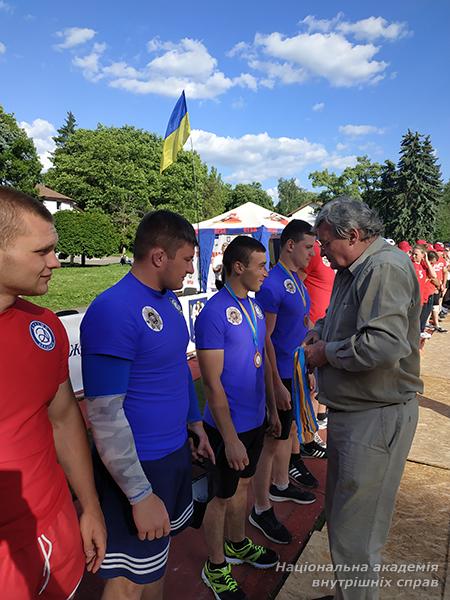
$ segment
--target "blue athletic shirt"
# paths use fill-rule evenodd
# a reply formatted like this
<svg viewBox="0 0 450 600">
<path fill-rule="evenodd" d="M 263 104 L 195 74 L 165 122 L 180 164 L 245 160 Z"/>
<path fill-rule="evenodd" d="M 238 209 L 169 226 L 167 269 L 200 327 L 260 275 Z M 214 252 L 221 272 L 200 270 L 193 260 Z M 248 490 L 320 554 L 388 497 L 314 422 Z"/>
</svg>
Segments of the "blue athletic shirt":
<svg viewBox="0 0 450 600">
<path fill-rule="evenodd" d="M 155 291 L 138 280 L 131 272 L 116 284 L 98 296 L 89 307 L 81 325 L 81 346 L 84 359 L 94 355 L 105 355 L 129 360 L 129 374 L 124 405 L 124 411 L 133 433 L 139 460 L 153 460 L 164 457 L 184 445 L 187 437 L 186 426 L 193 387 L 186 356 L 189 335 L 181 306 L 175 294 L 170 291 Z M 120 393 L 120 384 L 111 369 L 100 370 L 109 362 L 98 361 L 99 370 L 94 379 L 90 373 L 84 382 L 86 397 Z"/>
<path fill-rule="evenodd" d="M 309 316 L 310 304 L 310 299 L 306 288 L 295 272 L 293 275 L 298 285 L 304 291 L 306 302 L 305 309 L 301 296 L 292 280 L 278 263 L 271 269 L 260 290 L 256 295 L 257 300 L 263 308 L 264 312 L 277 314 L 275 327 L 271 337 L 276 356 L 278 372 L 282 379 L 292 378 L 293 372 L 293 355 L 295 350 L 303 341 L 308 330 L 305 324 L 305 316 Z"/>
<path fill-rule="evenodd" d="M 265 321 L 263 311 L 256 301 L 252 299 L 256 315 L 258 335 L 258 349 L 263 359 L 262 365 L 257 369 L 254 363 L 254 356 L 256 351 L 250 326 L 238 305 L 225 287 L 208 300 L 195 323 L 196 349 L 224 349 L 224 364 L 221 381 L 228 400 L 232 420 L 237 433 L 251 430 L 261 425 L 265 417 L 264 349 L 265 331 Z M 216 427 L 208 405 L 205 405 L 204 419 L 209 425 Z M 251 308 L 248 299 L 239 299 L 250 316 Z"/>
</svg>

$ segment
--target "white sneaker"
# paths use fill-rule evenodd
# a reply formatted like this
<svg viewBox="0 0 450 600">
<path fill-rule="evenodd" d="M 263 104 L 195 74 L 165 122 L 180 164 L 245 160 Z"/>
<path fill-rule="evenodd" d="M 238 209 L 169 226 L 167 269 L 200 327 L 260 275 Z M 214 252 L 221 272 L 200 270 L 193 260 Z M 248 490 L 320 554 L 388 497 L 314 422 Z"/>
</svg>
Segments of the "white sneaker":
<svg viewBox="0 0 450 600">
<path fill-rule="evenodd" d="M 326 443 L 323 441 L 318 432 L 317 431 L 314 435 L 314 441 L 323 448 L 326 449 Z"/>
<path fill-rule="evenodd" d="M 328 418 L 326 417 L 323 419 L 317 419 L 317 423 L 318 423 L 319 430 L 326 429 L 327 427 L 327 422 Z"/>
<path fill-rule="evenodd" d="M 432 335 L 431 334 L 426 332 L 423 332 L 420 334 L 420 338 L 423 339 L 431 339 Z"/>
</svg>

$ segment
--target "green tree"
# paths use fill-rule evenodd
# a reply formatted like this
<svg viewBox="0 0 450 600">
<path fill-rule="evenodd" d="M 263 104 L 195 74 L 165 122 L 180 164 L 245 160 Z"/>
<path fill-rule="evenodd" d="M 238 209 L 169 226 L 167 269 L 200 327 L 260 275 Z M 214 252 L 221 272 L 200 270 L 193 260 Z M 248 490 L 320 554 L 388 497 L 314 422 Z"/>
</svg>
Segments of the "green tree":
<svg viewBox="0 0 450 600">
<path fill-rule="evenodd" d="M 362 200 L 372 206 L 376 199 L 379 188 L 382 168 L 379 163 L 372 163 L 367 156 L 357 157 L 355 166 L 345 168 L 340 175 L 330 172 L 326 169 L 322 171 L 315 171 L 309 174 L 309 178 L 312 182 L 313 187 L 320 187 L 325 188 L 319 193 L 319 197 L 324 203 L 338 196 L 347 195 Z"/>
<path fill-rule="evenodd" d="M 259 182 L 253 182 L 250 184 L 237 184 L 231 192 L 226 208 L 228 210 L 235 208 L 247 202 L 252 202 L 270 210 L 274 210 L 273 202 L 268 193 L 264 190 Z"/>
<path fill-rule="evenodd" d="M 394 239 L 401 239 L 414 240 L 420 238 L 429 239 L 433 238 L 442 195 L 442 183 L 440 171 L 429 136 L 425 137 L 418 133 L 409 130 L 402 138 L 397 174 L 396 199 L 396 213 L 392 215 Z"/>
<path fill-rule="evenodd" d="M 287 216 L 301 207 L 317 199 L 317 194 L 306 190 L 298 186 L 294 178 L 288 179 L 280 178 L 278 181 L 278 192 L 279 202 L 275 208 L 279 213 Z"/>
<path fill-rule="evenodd" d="M 40 162 L 33 142 L 26 134 L 24 130 L 19 127 L 13 114 L 5 113 L 0 105 L 0 184 L 5 185 L 9 185 L 24 192 L 36 196 L 35 185 L 40 182 L 42 166 Z"/>
<path fill-rule="evenodd" d="M 109 217 L 101 212 L 60 211 L 55 214 L 55 225 L 59 237 L 57 249 L 58 251 L 68 255 L 80 255 L 82 258 L 82 264 L 84 267 L 86 258 L 98 257 L 99 258 L 113 254 L 119 249 L 119 237 Z"/>
<path fill-rule="evenodd" d="M 57 151 L 65 146 L 69 138 L 75 131 L 76 124 L 76 120 L 74 114 L 68 110 L 64 124 L 57 130 L 58 135 L 53 137 L 53 139 L 56 145 L 56 151 Z"/>
<path fill-rule="evenodd" d="M 450 180 L 445 184 L 444 188 L 440 206 L 437 216 L 436 222 L 435 239 L 441 241 L 450 241 Z"/>
<path fill-rule="evenodd" d="M 373 194 L 372 203 L 372 207 L 376 209 L 381 219 L 385 226 L 385 237 L 396 238 L 396 231 L 398 216 L 401 212 L 398 205 L 398 195 L 397 190 L 398 180 L 396 166 L 394 162 L 386 160 L 381 169 L 380 188 L 376 194 Z"/>
<path fill-rule="evenodd" d="M 231 186 L 223 183 L 221 176 L 215 167 L 211 167 L 210 171 L 204 183 L 203 191 L 202 214 L 202 220 L 208 219 L 218 215 L 224 212 L 229 201 L 231 193 Z"/>
</svg>

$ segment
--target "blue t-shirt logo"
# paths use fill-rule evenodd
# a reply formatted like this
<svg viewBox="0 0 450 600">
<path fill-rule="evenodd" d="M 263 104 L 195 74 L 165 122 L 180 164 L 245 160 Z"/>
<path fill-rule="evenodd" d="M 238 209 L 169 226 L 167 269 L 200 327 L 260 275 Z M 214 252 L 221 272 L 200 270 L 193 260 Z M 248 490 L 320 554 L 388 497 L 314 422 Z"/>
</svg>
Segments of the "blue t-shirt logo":
<svg viewBox="0 0 450 600">
<path fill-rule="evenodd" d="M 183 315 L 182 307 L 176 299 L 172 297 L 169 297 L 169 300 L 176 310 L 182 315 Z"/>
<path fill-rule="evenodd" d="M 256 314 L 259 319 L 263 319 L 264 317 L 264 316 L 258 304 L 254 303 L 253 304 L 255 311 Z"/>
<path fill-rule="evenodd" d="M 38 321 L 32 321 L 29 326 L 29 330 L 33 341 L 39 348 L 45 351 L 50 351 L 54 349 L 55 345 L 55 337 L 53 332 L 48 325 L 42 322 Z"/>
<path fill-rule="evenodd" d="M 238 308 L 233 306 L 231 306 L 226 309 L 226 313 L 227 319 L 230 324 L 236 325 L 240 325 L 242 322 L 242 314 Z"/>
<path fill-rule="evenodd" d="M 285 280 L 284 281 L 284 286 L 287 292 L 294 295 L 296 290 L 295 285 L 291 279 L 287 279 Z"/>
<path fill-rule="evenodd" d="M 149 306 L 145 306 L 142 310 L 142 315 L 144 320 L 149 328 L 156 332 L 160 332 L 163 328 L 163 322 L 162 318 L 158 312 L 153 307 Z"/>
</svg>

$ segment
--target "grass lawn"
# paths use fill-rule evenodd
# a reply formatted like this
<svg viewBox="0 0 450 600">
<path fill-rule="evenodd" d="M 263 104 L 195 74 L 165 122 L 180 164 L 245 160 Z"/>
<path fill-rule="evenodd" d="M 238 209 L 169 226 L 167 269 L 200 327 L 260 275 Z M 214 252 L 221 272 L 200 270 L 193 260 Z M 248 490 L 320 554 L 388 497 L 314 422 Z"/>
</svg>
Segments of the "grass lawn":
<svg viewBox="0 0 450 600">
<path fill-rule="evenodd" d="M 44 296 L 28 298 L 33 302 L 41 306 L 47 307 L 54 311 L 78 308 L 87 307 L 97 295 L 115 283 L 128 272 L 128 268 L 119 264 L 114 264 L 110 265 L 77 267 L 64 267 L 54 270 L 49 286 L 49 292 Z"/>
</svg>

